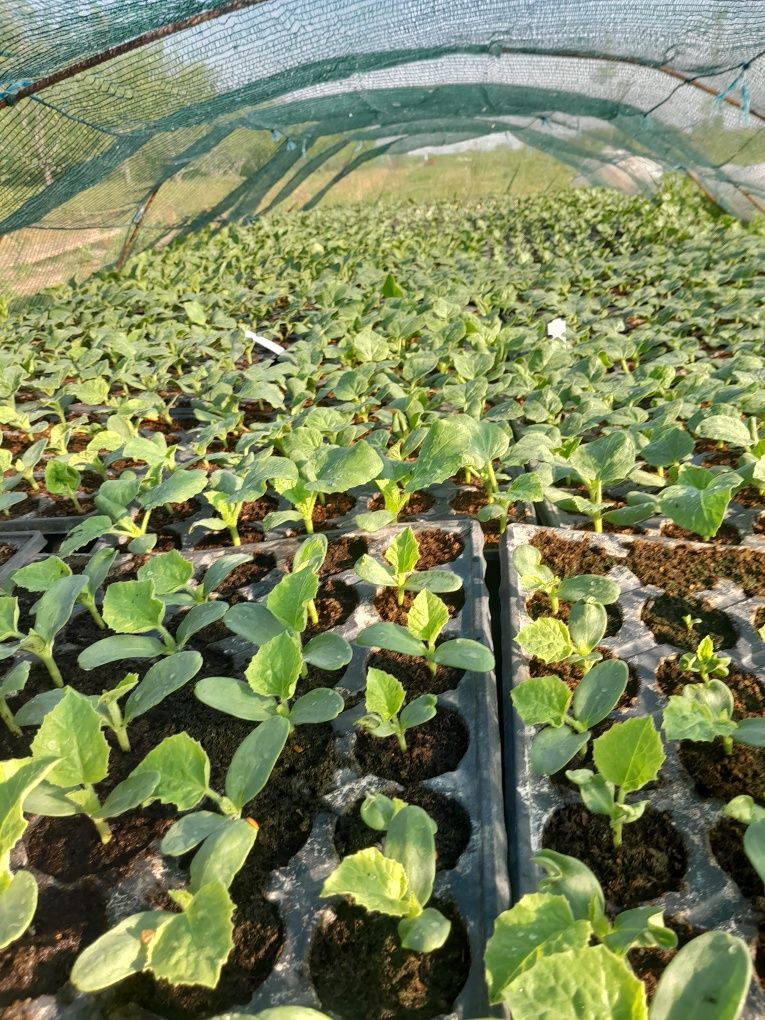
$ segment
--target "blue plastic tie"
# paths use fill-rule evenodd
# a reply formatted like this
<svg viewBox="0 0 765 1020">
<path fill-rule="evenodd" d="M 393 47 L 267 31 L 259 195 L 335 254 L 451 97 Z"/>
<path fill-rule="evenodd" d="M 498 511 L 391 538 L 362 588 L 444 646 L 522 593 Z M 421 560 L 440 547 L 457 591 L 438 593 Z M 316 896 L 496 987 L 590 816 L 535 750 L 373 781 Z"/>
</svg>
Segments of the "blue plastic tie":
<svg viewBox="0 0 765 1020">
<path fill-rule="evenodd" d="M 33 80 L 29 79 L 22 79 L 8 85 L 0 91 L 0 101 L 8 101 L 11 106 L 15 100 L 16 95 L 22 90 L 33 84 Z"/>
</svg>

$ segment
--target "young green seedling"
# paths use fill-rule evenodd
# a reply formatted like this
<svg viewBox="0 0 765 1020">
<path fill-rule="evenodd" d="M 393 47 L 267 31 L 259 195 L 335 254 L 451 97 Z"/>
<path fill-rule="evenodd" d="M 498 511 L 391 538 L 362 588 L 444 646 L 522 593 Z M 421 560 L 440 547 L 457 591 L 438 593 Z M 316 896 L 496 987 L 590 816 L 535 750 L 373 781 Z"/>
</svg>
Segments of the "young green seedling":
<svg viewBox="0 0 765 1020">
<path fill-rule="evenodd" d="M 720 737 L 726 755 L 732 754 L 734 742 L 755 747 L 765 747 L 765 719 L 758 717 L 737 720 L 733 719 L 734 699 L 731 690 L 722 680 L 712 678 L 703 683 L 686 685 L 680 695 L 674 695 L 669 698 L 663 714 L 663 728 L 667 740 L 688 740 L 702 742 L 711 742 Z"/>
<path fill-rule="evenodd" d="M 96 508 L 100 513 L 92 514 L 70 532 L 62 544 L 60 551 L 62 556 L 67 556 L 93 541 L 108 534 L 128 541 L 127 549 L 138 555 L 150 551 L 156 545 L 157 535 L 148 531 L 151 512 L 158 507 L 184 502 L 199 494 L 208 482 L 205 471 L 175 468 L 162 478 L 164 461 L 160 460 L 142 478 L 132 471 L 125 471 L 116 479 L 110 479 L 102 483 L 95 497 Z M 134 507 L 138 512 L 138 516 L 133 516 Z"/>
<path fill-rule="evenodd" d="M 290 734 L 297 725 L 324 723 L 336 718 L 344 708 L 343 699 L 337 691 L 323 687 L 316 688 L 293 701 L 298 681 L 304 670 L 305 666 L 299 635 L 285 630 L 261 645 L 245 671 L 246 683 L 231 677 L 216 676 L 205 678 L 196 683 L 195 696 L 206 705 L 239 718 L 259 723 L 276 715 L 288 721 Z"/>
<path fill-rule="evenodd" d="M 695 652 L 688 652 L 683 654 L 680 659 L 680 666 L 683 671 L 698 674 L 706 685 L 712 679 L 722 679 L 728 676 L 730 661 L 729 657 L 716 655 L 712 638 L 707 634 L 700 641 Z"/>
<path fill-rule="evenodd" d="M 16 476 L 8 480 L 12 489 L 22 479 L 36 493 L 40 487 L 34 473 L 44 454 L 48 443 L 47 439 L 40 439 L 32 444 L 15 460 L 10 452 L 0 451 L 0 462 L 0 471 L 13 470 L 17 472 Z"/>
<path fill-rule="evenodd" d="M 200 583 L 191 583 L 194 575 L 194 565 L 183 557 L 177 550 L 171 550 L 150 557 L 137 571 L 138 580 L 153 583 L 154 595 L 167 606 L 192 606 L 201 605 L 210 600 L 215 591 L 238 566 L 251 561 L 251 555 L 241 553 L 218 557 L 211 563 Z"/>
<path fill-rule="evenodd" d="M 71 500 L 77 514 L 82 514 L 82 508 L 78 496 L 81 479 L 80 473 L 72 466 L 62 460 L 51 460 L 46 464 L 45 473 L 45 485 L 50 494 L 64 496 Z"/>
<path fill-rule="evenodd" d="M 215 518 L 204 518 L 193 523 L 192 528 L 205 527 L 213 531 L 228 531 L 233 546 L 238 547 L 241 543 L 238 527 L 239 519 L 246 503 L 258 500 L 265 494 L 268 481 L 278 478 L 297 479 L 297 470 L 292 462 L 284 458 L 269 456 L 256 458 L 252 466 L 241 473 L 231 470 L 219 470 L 212 475 L 209 488 L 204 492 L 204 497 L 219 516 Z"/>
<path fill-rule="evenodd" d="M 519 546 L 513 551 L 512 558 L 513 567 L 517 572 L 522 589 L 529 592 L 542 592 L 548 597 L 553 615 L 557 615 L 561 600 L 572 604 L 579 601 L 596 602 L 602 605 L 610 605 L 618 600 L 620 592 L 619 586 L 613 581 L 600 575 L 587 574 L 564 578 L 557 577 L 549 567 L 542 563 L 542 553 L 532 545 L 525 544 Z"/>
<path fill-rule="evenodd" d="M 43 780 L 25 799 L 24 810 L 36 814 L 61 817 L 83 814 L 92 820 L 103 843 L 109 842 L 113 836 L 107 820 L 148 802 L 160 777 L 157 772 L 146 769 L 138 776 L 132 774 L 113 789 L 102 804 L 94 787 L 108 775 L 109 745 L 102 732 L 102 718 L 89 699 L 68 687 L 56 704 L 46 713 L 31 745 L 33 759 L 56 759 L 56 763 Z"/>
<path fill-rule="evenodd" d="M 435 644 L 449 619 L 448 610 L 439 597 L 426 589 L 416 596 L 408 613 L 406 628 L 392 622 L 381 622 L 373 624 L 361 631 L 354 641 L 362 647 L 377 647 L 387 650 L 424 659 L 434 676 L 439 665 L 479 672 L 487 672 L 494 668 L 493 654 L 476 640 L 455 638 Z"/>
<path fill-rule="evenodd" d="M 110 662 L 128 658 L 152 658 L 171 655 L 182 650 L 195 634 L 224 617 L 229 605 L 222 601 L 205 601 L 190 608 L 175 630 L 175 635 L 171 634 L 164 622 L 166 605 L 156 594 L 153 581 L 147 580 L 113 582 L 106 590 L 102 609 L 103 619 L 116 634 L 97 641 L 79 654 L 78 663 L 84 669 L 90 670 Z M 160 637 L 151 636 L 156 632 Z"/>
<path fill-rule="evenodd" d="M 451 592 L 459 589 L 462 583 L 458 575 L 452 571 L 435 569 L 416 571 L 415 567 L 420 555 L 418 542 L 411 528 L 407 527 L 394 538 L 384 554 L 387 565 L 365 553 L 356 563 L 354 569 L 360 578 L 374 585 L 396 588 L 397 606 L 403 606 L 405 593 L 411 591 Z"/>
<path fill-rule="evenodd" d="M 258 647 L 284 631 L 300 635 L 307 629 L 311 604 L 318 592 L 319 582 L 317 573 L 309 552 L 296 554 L 296 558 L 305 555 L 305 564 L 297 570 L 294 562 L 292 571 L 281 579 L 263 602 L 242 602 L 232 607 L 226 615 L 225 622 L 228 629 Z M 334 671 L 348 664 L 352 656 L 351 647 L 345 639 L 333 632 L 319 633 L 306 643 L 302 651 L 304 662 L 302 675 L 307 677 L 309 664 L 321 669 Z"/>
<path fill-rule="evenodd" d="M 627 795 L 637 791 L 656 779 L 665 758 L 661 740 L 651 717 L 646 716 L 617 723 L 593 742 L 593 756 L 596 772 L 586 769 L 566 771 L 567 778 L 578 786 L 585 806 L 593 813 L 607 815 L 612 831 L 614 848 L 621 847 L 623 825 L 641 819 L 649 800 L 632 803 L 625 802 Z"/>
<path fill-rule="evenodd" d="M 533 862 L 548 874 L 539 881 L 537 893 L 525 895 L 517 905 L 498 916 L 494 931 L 486 946 L 485 960 L 490 1001 L 511 1003 L 517 986 L 513 983 L 548 955 L 593 946 L 593 939 L 623 962 L 623 968 L 613 963 L 613 973 L 623 979 L 627 965 L 626 956 L 631 949 L 649 947 L 667 950 L 677 947 L 677 935 L 664 925 L 662 911 L 653 906 L 640 907 L 622 912 L 611 922 L 605 912 L 605 897 L 599 881 L 586 865 L 574 858 L 551 850 L 544 850 L 534 855 Z"/>
<path fill-rule="evenodd" d="M 439 910 L 426 906 L 432 893 L 436 869 L 435 833 L 437 826 L 422 808 L 412 805 L 399 806 L 393 802 L 384 803 L 380 800 L 367 813 L 367 817 L 386 832 L 382 852 L 376 847 L 365 849 L 344 858 L 336 869 L 325 881 L 320 894 L 323 899 L 337 894 L 347 896 L 365 909 L 401 918 L 397 926 L 402 948 L 428 954 L 444 945 L 449 935 L 452 925 Z"/>
<path fill-rule="evenodd" d="M 662 913 L 652 906 L 624 910 L 612 922 L 605 916 L 603 893 L 595 877 L 580 861 L 546 850 L 535 856 L 535 861 L 549 872 L 539 884 L 539 892 L 525 895 L 512 909 L 501 914 L 487 946 L 485 960 L 490 1003 L 503 1003 L 515 1020 L 537 1020 L 542 1009 L 545 1015 L 568 1018 L 625 1016 L 635 1020 L 683 1020 L 694 1015 L 714 1020 L 737 1020 L 745 1004 L 752 973 L 751 957 L 744 941 L 723 932 L 705 932 L 680 949 L 662 975 L 649 1008 L 644 984 L 631 971 L 626 953 L 632 948 L 653 947 L 667 952 L 677 945 L 675 933 L 663 925 Z"/>
<path fill-rule="evenodd" d="M 693 633 L 694 627 L 698 624 L 702 622 L 702 620 L 693 616 L 692 613 L 688 613 L 681 617 L 686 628 L 686 632 L 689 634 Z"/>
<path fill-rule="evenodd" d="M 594 664 L 602 659 L 602 654 L 596 650 L 605 633 L 607 625 L 606 611 L 600 603 L 576 602 L 570 611 L 568 624 L 554 617 L 542 617 L 528 624 L 519 631 L 515 639 L 526 654 L 536 658 L 547 664 L 562 662 L 569 663 L 582 669 L 585 674 Z"/>
<path fill-rule="evenodd" d="M 149 711 L 187 683 L 199 672 L 203 662 L 201 654 L 195 651 L 179 651 L 153 664 L 142 679 L 135 673 L 128 673 L 114 688 L 105 690 L 99 695 L 88 696 L 89 701 L 100 715 L 103 726 L 113 732 L 121 749 L 126 752 L 131 751 L 127 728 L 135 719 Z M 16 723 L 20 726 L 39 726 L 47 714 L 60 700 L 65 691 L 57 690 L 42 693 L 29 700 L 16 714 Z M 119 703 L 127 696 L 124 706 Z"/>
<path fill-rule="evenodd" d="M 743 839 L 743 844 L 746 855 L 762 881 L 765 882 L 765 808 L 756 803 L 751 796 L 741 795 L 734 798 L 726 804 L 723 810 L 724 815 L 746 826 Z"/>
<path fill-rule="evenodd" d="M 38 891 L 36 879 L 30 871 L 22 870 L 13 871 L 11 867 L 11 853 L 25 832 L 28 822 L 24 812 L 25 801 L 38 785 L 43 782 L 57 764 L 56 757 L 12 759 L 0 762 L 0 950 L 4 948 L 22 936 L 32 922 L 37 904 Z"/>
<path fill-rule="evenodd" d="M 103 548 L 94 553 L 83 568 L 81 576 L 87 580 L 75 601 L 86 609 L 99 629 L 105 629 L 106 626 L 98 610 L 96 600 L 99 591 L 102 586 L 117 555 L 117 549 Z M 34 593 L 44 593 L 60 578 L 73 576 L 71 568 L 60 557 L 50 556 L 19 569 L 12 574 L 10 579 L 13 585 Z"/>
<path fill-rule="evenodd" d="M 602 533 L 603 512 L 611 505 L 603 498 L 604 485 L 612 485 L 625 481 L 635 467 L 636 455 L 634 444 L 627 433 L 619 431 L 607 434 L 591 442 L 580 445 L 570 453 L 564 464 L 587 490 L 587 498 L 562 494 L 553 488 L 547 491 L 549 496 L 564 509 L 584 514 L 591 519 L 595 533 Z"/>
<path fill-rule="evenodd" d="M 0 642 L 10 642 L 0 646 L 0 658 L 7 658 L 19 651 L 29 653 L 42 662 L 56 687 L 63 687 L 64 681 L 53 654 L 55 638 L 69 620 L 76 601 L 87 583 L 86 576 L 62 576 L 48 588 L 36 605 L 34 626 L 25 634 L 18 629 L 19 619 L 18 598 L 10 596 L 0 596 Z"/>
<path fill-rule="evenodd" d="M 499 488 L 491 494 L 490 501 L 478 510 L 477 519 L 483 523 L 493 520 L 499 520 L 499 532 L 501 536 L 505 533 L 511 507 L 521 503 L 530 504 L 543 501 L 545 490 L 549 482 L 541 470 L 522 472 L 503 489 Z"/>
<path fill-rule="evenodd" d="M 284 523 L 302 522 L 308 535 L 313 533 L 313 513 L 317 500 L 329 494 L 348 491 L 367 483 L 377 476 L 382 468 L 382 461 L 372 446 L 362 439 L 347 447 L 323 444 L 321 434 L 313 429 L 298 429 L 293 435 L 306 434 L 298 436 L 290 454 L 298 471 L 297 478 L 290 478 L 285 475 L 273 479 L 274 488 L 295 508 L 290 511 L 275 511 L 264 518 L 263 525 L 267 531 Z"/>
<path fill-rule="evenodd" d="M 3 677 L 0 681 L 0 719 L 10 732 L 15 736 L 21 736 L 22 732 L 19 724 L 16 720 L 12 711 L 7 703 L 7 699 L 21 692 L 24 688 L 28 679 L 31 666 L 29 660 L 22 660 L 14 665 Z"/>
<path fill-rule="evenodd" d="M 394 736 L 402 753 L 407 751 L 406 735 L 407 731 L 423 724 L 436 716 L 436 696 L 432 694 L 421 695 L 404 707 L 406 695 L 405 688 L 398 679 L 385 671 L 370 667 L 367 673 L 365 697 L 366 714 L 357 721 L 357 725 L 373 736 L 382 739 Z"/>
<path fill-rule="evenodd" d="M 540 775 L 553 775 L 586 747 L 591 735 L 591 728 L 606 718 L 616 705 L 626 689 L 628 670 L 626 664 L 619 660 L 607 660 L 595 664 L 579 683 L 573 696 L 569 688 L 559 677 L 552 675 L 529 679 L 516 686 L 511 693 L 512 704 L 526 726 L 545 726 L 534 738 L 530 752 L 531 768 Z"/>
</svg>

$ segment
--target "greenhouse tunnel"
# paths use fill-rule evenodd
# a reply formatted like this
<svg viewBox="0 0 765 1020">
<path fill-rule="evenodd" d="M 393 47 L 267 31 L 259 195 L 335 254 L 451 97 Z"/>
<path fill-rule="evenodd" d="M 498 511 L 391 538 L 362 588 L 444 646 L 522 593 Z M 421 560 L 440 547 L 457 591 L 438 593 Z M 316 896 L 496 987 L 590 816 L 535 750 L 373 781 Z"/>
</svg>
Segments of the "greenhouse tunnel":
<svg viewBox="0 0 765 1020">
<path fill-rule="evenodd" d="M 228 3 L 171 3 L 147 0 L 116 5 L 26 1 L 0 8 L 0 120 L 3 142 L 0 176 L 0 287 L 11 293 L 24 265 L 35 266 L 39 285 L 56 281 L 76 248 L 73 276 L 79 276 L 207 224 L 249 219 L 298 193 L 308 209 L 348 175 L 379 157 L 508 132 L 530 150 L 537 150 L 574 169 L 582 181 L 650 192 L 666 171 L 685 172 L 718 206 L 746 220 L 765 206 L 765 5 L 755 0 L 626 3 L 619 0 L 529 2 L 445 0 L 348 3 L 320 0 L 234 0 Z"/>
<path fill-rule="evenodd" d="M 765 0 L 0 0 L 0 1020 L 765 1020 Z"/>
</svg>

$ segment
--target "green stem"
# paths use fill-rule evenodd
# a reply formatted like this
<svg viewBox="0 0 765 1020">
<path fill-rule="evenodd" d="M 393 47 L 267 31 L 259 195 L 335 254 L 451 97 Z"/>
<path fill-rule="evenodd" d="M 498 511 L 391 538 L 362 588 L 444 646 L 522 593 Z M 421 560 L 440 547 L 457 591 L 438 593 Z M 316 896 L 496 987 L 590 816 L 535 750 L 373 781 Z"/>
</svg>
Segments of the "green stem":
<svg viewBox="0 0 765 1020">
<path fill-rule="evenodd" d="M 595 481 L 592 486 L 592 502 L 598 504 L 602 502 L 602 481 Z M 602 533 L 602 518 L 600 509 L 598 509 L 593 518 L 594 532 L 599 534 Z"/>
<path fill-rule="evenodd" d="M 399 748 L 404 755 L 407 751 L 407 746 L 405 737 L 403 729 L 396 730 L 396 737 Z"/>
<path fill-rule="evenodd" d="M 396 601 L 397 599 L 397 605 L 399 608 L 403 606 L 405 594 L 405 590 L 403 586 L 400 586 L 397 590 Z"/>
<path fill-rule="evenodd" d="M 548 596 L 550 601 L 551 611 L 553 615 L 557 615 L 560 605 L 560 601 L 558 596 L 550 593 Z"/>
<path fill-rule="evenodd" d="M 613 831 L 613 844 L 616 849 L 620 848 L 622 843 L 622 835 L 624 822 L 622 818 L 618 820 L 612 820 L 611 824 Z M 626 793 L 620 788 L 616 798 L 616 803 L 619 805 L 624 805 Z"/>
<path fill-rule="evenodd" d="M 313 626 L 317 626 L 319 623 L 319 618 L 317 610 L 314 599 L 309 599 L 307 606 L 308 614 L 311 622 Z"/>
<path fill-rule="evenodd" d="M 0 719 L 6 726 L 13 735 L 18 737 L 22 736 L 22 731 L 15 721 L 14 715 L 8 706 L 4 698 L 0 698 Z"/>
<path fill-rule="evenodd" d="M 157 628 L 162 638 L 165 645 L 169 650 L 174 651 L 177 647 L 175 639 L 173 637 L 164 625 L 160 624 Z"/>
<path fill-rule="evenodd" d="M 55 686 L 61 688 L 65 687 L 62 675 L 51 653 L 45 652 L 40 653 L 35 653 L 45 666 Z"/>
<path fill-rule="evenodd" d="M 74 506 L 78 514 L 82 514 L 82 507 L 76 494 L 71 492 L 71 499 Z"/>
<path fill-rule="evenodd" d="M 90 598 L 86 600 L 82 599 L 82 603 L 85 607 L 96 624 L 101 629 L 106 629 L 106 625 L 103 619 L 99 613 L 94 600 Z"/>
<path fill-rule="evenodd" d="M 124 725 L 120 726 L 114 726 L 114 731 L 120 748 L 123 752 L 128 753 L 131 751 L 131 747 L 128 736 L 127 729 Z"/>
<path fill-rule="evenodd" d="M 238 531 L 237 527 L 238 526 L 234 525 L 228 528 L 228 529 L 232 544 L 235 547 L 239 547 L 241 544 L 241 540 Z"/>
<path fill-rule="evenodd" d="M 498 492 L 498 485 L 492 462 L 488 460 L 486 467 L 490 490 L 489 494 Z"/>
<path fill-rule="evenodd" d="M 722 739 L 723 747 L 726 755 L 731 755 L 733 751 L 733 738 L 730 736 L 723 736 Z"/>
</svg>

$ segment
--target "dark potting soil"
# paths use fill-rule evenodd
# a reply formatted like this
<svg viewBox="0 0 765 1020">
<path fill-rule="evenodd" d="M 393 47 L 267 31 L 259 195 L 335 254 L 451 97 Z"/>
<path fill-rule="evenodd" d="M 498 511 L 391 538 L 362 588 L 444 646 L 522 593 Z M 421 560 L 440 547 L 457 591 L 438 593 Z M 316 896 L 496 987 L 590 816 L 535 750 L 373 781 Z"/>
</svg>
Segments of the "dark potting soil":
<svg viewBox="0 0 765 1020">
<path fill-rule="evenodd" d="M 406 505 L 399 513 L 399 517 L 405 517 L 418 516 L 427 513 L 433 506 L 435 502 L 435 498 L 432 494 L 422 491 L 417 491 L 412 493 Z M 384 510 L 384 499 L 381 493 L 377 493 L 368 500 L 368 509 L 372 511 Z"/>
<path fill-rule="evenodd" d="M 687 594 L 694 591 L 712 589 L 720 577 L 727 578 L 740 586 L 747 596 L 765 594 L 765 553 L 751 548 L 711 547 L 707 549 L 698 549 L 684 545 L 671 546 L 652 540 L 637 541 L 628 550 L 626 560 L 621 561 L 634 573 L 643 584 L 654 584 L 670 595 Z"/>
<path fill-rule="evenodd" d="M 765 534 L 765 514 L 761 514 L 757 519 L 752 525 L 752 530 L 755 534 L 760 535 Z"/>
<path fill-rule="evenodd" d="M 461 489 L 450 499 L 450 506 L 456 513 L 467 514 L 473 517 L 477 515 L 478 511 L 487 505 L 488 501 L 486 494 L 482 488 L 474 487 L 466 487 Z"/>
<path fill-rule="evenodd" d="M 345 493 L 334 493 L 326 495 L 324 503 L 317 501 L 313 511 L 312 518 L 315 527 L 320 531 L 329 522 L 350 512 L 356 504 L 356 499 Z"/>
<path fill-rule="evenodd" d="M 171 809 L 153 805 L 140 811 L 133 811 L 109 821 L 113 836 L 109 844 L 102 843 L 92 821 L 83 815 L 66 818 L 42 817 L 25 834 L 24 843 L 30 865 L 66 883 L 71 883 L 86 875 L 100 875 L 113 869 L 124 869 L 156 839 L 165 834 L 173 819 Z"/>
<path fill-rule="evenodd" d="M 741 794 L 748 794 L 756 798 L 760 797 L 765 786 L 765 750 L 734 743 L 732 753 L 727 755 L 720 740 L 712 742 L 682 741 L 678 748 L 679 759 L 702 795 L 716 797 L 725 801 Z"/>
<path fill-rule="evenodd" d="M 397 932 L 397 919 L 385 915 L 371 914 L 346 902 L 340 902 L 334 909 L 326 911 L 312 942 L 310 953 L 311 977 L 324 1009 L 344 1020 L 423 1020 L 449 1013 L 456 997 L 466 980 L 470 965 L 469 944 L 464 926 L 455 909 L 449 904 L 433 902 L 452 922 L 451 934 L 442 948 L 430 953 L 416 953 L 401 948 Z"/>
<path fill-rule="evenodd" d="M 353 568 L 358 559 L 368 551 L 368 544 L 366 538 L 354 536 L 346 536 L 329 541 L 326 556 L 319 573 L 319 577 L 327 577 Z M 287 563 L 288 572 L 292 570 L 293 560 L 291 556 Z"/>
<path fill-rule="evenodd" d="M 269 573 L 276 568 L 276 559 L 271 553 L 251 553 L 252 558 L 250 562 L 242 564 L 234 569 L 215 590 L 218 596 L 231 604 L 241 601 L 244 597 L 241 593 L 241 589 L 248 587 L 260 581 Z"/>
<path fill-rule="evenodd" d="M 358 590 L 354 587 L 334 578 L 330 578 L 320 586 L 314 602 L 318 617 L 318 624 L 314 624 L 309 620 L 306 632 L 306 640 L 315 635 L 330 630 L 343 624 L 350 616 L 357 607 L 359 599 Z"/>
<path fill-rule="evenodd" d="M 465 671 L 439 665 L 434 676 L 424 661 L 416 657 L 386 650 L 380 649 L 371 653 L 367 661 L 367 666 L 383 670 L 396 677 L 405 687 L 408 701 L 423 694 L 429 693 L 438 694 L 455 689 L 464 675 Z"/>
<path fill-rule="evenodd" d="M 81 649 L 86 647 L 105 637 L 109 636 L 113 633 L 108 627 L 101 629 L 88 611 L 82 611 L 74 614 L 70 619 L 61 635 L 61 640 L 77 646 Z"/>
<path fill-rule="evenodd" d="M 380 617 L 384 620 L 406 626 L 409 611 L 418 592 L 405 592 L 402 606 L 397 605 L 397 593 L 395 588 L 387 587 L 378 590 L 374 598 L 374 605 Z M 437 596 L 446 605 L 450 618 L 454 618 L 463 608 L 465 601 L 465 589 L 461 588 L 453 592 L 442 593 Z"/>
<path fill-rule="evenodd" d="M 319 687 L 325 687 L 330 688 L 335 687 L 341 682 L 347 671 L 347 665 L 335 671 L 321 669 L 313 665 L 307 665 L 307 676 L 299 678 L 294 697 L 299 697 Z"/>
<path fill-rule="evenodd" d="M 468 729 L 455 711 L 439 707 L 437 715 L 424 724 L 409 730 L 406 735 L 407 745 L 406 753 L 401 751 L 395 738 L 377 738 L 362 730 L 357 731 L 354 753 L 362 773 L 376 775 L 406 785 L 428 779 L 455 769 L 466 752 L 469 742 Z"/>
<path fill-rule="evenodd" d="M 765 493 L 761 492 L 754 486 L 747 486 L 738 490 L 733 497 L 734 502 L 746 508 L 755 509 L 759 507 L 765 508 Z"/>
<path fill-rule="evenodd" d="M 17 547 L 4 543 L 0 543 L 0 566 L 1 566 L 8 562 L 17 551 Z"/>
<path fill-rule="evenodd" d="M 584 676 L 582 669 L 569 663 L 563 662 L 548 664 L 533 656 L 529 661 L 529 673 L 531 677 L 540 677 L 552 674 L 560 677 L 573 693 L 576 689 Z M 631 663 L 627 663 L 628 671 L 628 678 L 627 685 L 623 694 L 616 706 L 617 709 L 624 709 L 632 706 L 635 702 L 640 689 L 640 679 L 638 674 Z M 601 645 L 597 650 L 601 653 L 604 660 L 615 659 L 614 653 Z"/>
<path fill-rule="evenodd" d="M 164 506 L 158 507 L 151 512 L 150 525 L 152 531 L 164 529 L 170 525 L 187 519 L 200 511 L 204 505 L 195 499 L 190 499 L 181 503 L 171 504 L 171 510 Z"/>
<path fill-rule="evenodd" d="M 437 868 L 447 870 L 455 867 L 469 842 L 472 828 L 469 815 L 458 802 L 424 786 L 416 785 L 400 790 L 392 786 L 384 791 L 390 798 L 397 797 L 409 804 L 417 805 L 427 812 L 438 827 L 435 837 Z M 385 834 L 366 825 L 359 812 L 364 798 L 360 798 L 351 807 L 349 811 L 338 817 L 334 830 L 333 841 L 340 858 L 375 845 L 381 848 Z"/>
<path fill-rule="evenodd" d="M 78 493 L 80 506 L 78 510 L 71 499 L 59 496 L 53 496 L 48 494 L 47 498 L 52 502 L 39 512 L 39 516 L 44 517 L 64 517 L 75 516 L 79 517 L 91 513 L 94 509 L 94 504 L 93 499 L 86 495 Z"/>
<path fill-rule="evenodd" d="M 712 852 L 719 865 L 738 886 L 744 896 L 752 898 L 759 898 L 765 896 L 765 885 L 746 855 L 743 842 L 746 826 L 735 820 L 721 815 L 709 832 L 709 839 Z"/>
<path fill-rule="evenodd" d="M 712 545 L 738 545 L 741 541 L 741 536 L 737 528 L 724 522 L 720 527 L 716 535 L 708 539 L 704 539 L 693 532 L 682 528 L 673 522 L 665 522 L 661 527 L 661 535 L 675 539 L 699 542 L 705 542 Z"/>
<path fill-rule="evenodd" d="M 541 617 L 554 615 L 558 619 L 568 623 L 571 609 L 571 604 L 560 601 L 557 614 L 552 614 L 550 600 L 544 592 L 536 591 L 527 599 L 525 607 L 532 621 Z M 616 635 L 621 628 L 623 621 L 622 613 L 617 603 L 605 606 L 607 621 L 605 636 L 610 637 Z"/>
<path fill-rule="evenodd" d="M 234 915 L 233 949 L 221 972 L 220 980 L 215 990 L 197 986 L 171 986 L 167 982 L 155 980 L 150 974 L 140 974 L 123 982 L 118 989 L 123 1003 L 133 1002 L 170 1020 L 186 1020 L 190 1018 L 206 1018 L 248 1003 L 255 991 L 269 975 L 283 948 L 284 930 L 277 908 L 263 896 L 260 887 L 261 878 L 250 858 L 234 880 L 230 892 L 236 907 Z M 151 905 L 156 909 L 171 909 L 172 902 L 163 897 L 163 902 Z"/>
<path fill-rule="evenodd" d="M 475 519 L 478 513 L 487 503 L 487 498 L 482 489 L 474 488 L 467 488 L 459 491 L 452 499 L 450 504 L 455 513 L 469 515 Z M 501 537 L 499 519 L 492 519 L 485 522 L 479 522 L 483 533 L 485 545 L 498 546 Z M 526 512 L 524 506 L 520 504 L 515 504 L 508 507 L 507 518 L 507 524 L 520 523 L 526 520 Z"/>
<path fill-rule="evenodd" d="M 85 880 L 70 889 L 60 889 L 50 886 L 40 889 L 37 908 L 33 924 L 22 937 L 0 952 L 0 1003 L 4 1020 L 8 1020 L 15 1015 L 11 1004 L 17 1001 L 42 995 L 55 994 L 68 980 L 72 965 L 80 952 L 106 930 L 107 924 L 104 901 L 98 883 Z"/>
<path fill-rule="evenodd" d="M 731 662 L 728 676 L 723 680 L 731 690 L 734 698 L 734 713 L 738 718 L 765 714 L 765 689 L 756 676 L 743 670 Z M 656 676 L 659 687 L 667 696 L 680 695 L 685 685 L 701 681 L 697 674 L 692 674 L 681 670 L 679 656 L 663 660 L 657 669 Z"/>
<path fill-rule="evenodd" d="M 702 637 L 709 635 L 712 639 L 715 650 L 732 648 L 737 640 L 737 632 L 726 613 L 715 609 L 707 602 L 681 596 L 662 595 L 648 600 L 643 609 L 641 618 L 651 631 L 659 644 L 670 644 L 688 651 L 695 651 Z M 683 619 L 687 614 L 700 620 L 689 631 Z"/>
<path fill-rule="evenodd" d="M 607 900 L 617 909 L 629 908 L 661 895 L 681 888 L 687 867 L 687 853 L 681 836 L 672 823 L 670 814 L 648 806 L 639 821 L 624 825 L 622 847 L 614 849 L 609 820 L 604 816 L 591 814 L 582 804 L 568 804 L 556 809 L 545 825 L 542 836 L 542 846 L 576 857 L 593 870 L 601 883 Z"/>
<path fill-rule="evenodd" d="M 461 538 L 457 533 L 445 531 L 438 529 L 428 529 L 415 532 L 415 537 L 418 544 L 420 553 L 416 565 L 416 570 L 423 570 L 433 568 L 452 561 L 460 555 L 464 548 L 464 544 Z"/>
<path fill-rule="evenodd" d="M 534 536 L 530 543 L 541 552 L 543 561 L 557 576 L 566 577 L 587 573 L 602 575 L 606 574 L 616 561 L 603 551 L 590 545 L 587 540 L 577 541 L 568 541 L 551 531 L 547 531 Z"/>
<path fill-rule="evenodd" d="M 704 929 L 698 928 L 690 925 L 678 917 L 664 917 L 664 924 L 675 932 L 678 938 L 677 949 L 661 949 L 657 947 L 632 949 L 627 953 L 627 958 L 634 972 L 643 982 L 646 988 L 647 997 L 649 1002 L 653 999 L 658 983 L 664 971 L 680 949 L 694 938 L 703 933 Z"/>
</svg>

